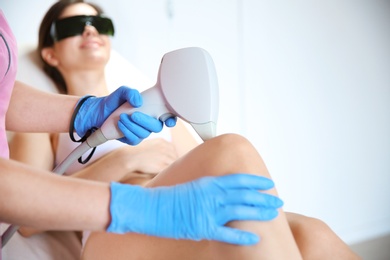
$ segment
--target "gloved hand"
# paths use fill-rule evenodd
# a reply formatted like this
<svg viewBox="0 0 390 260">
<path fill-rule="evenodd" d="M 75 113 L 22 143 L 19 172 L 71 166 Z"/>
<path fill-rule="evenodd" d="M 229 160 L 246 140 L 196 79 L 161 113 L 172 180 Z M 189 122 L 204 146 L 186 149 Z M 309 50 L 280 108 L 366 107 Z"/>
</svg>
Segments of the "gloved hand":
<svg viewBox="0 0 390 260">
<path fill-rule="evenodd" d="M 74 120 L 74 127 L 77 133 L 81 137 L 85 135 L 87 131 L 93 128 L 99 128 L 109 116 L 114 111 L 125 102 L 129 102 L 134 107 L 140 107 L 142 104 L 142 97 L 137 90 L 122 86 L 108 96 L 99 98 L 93 97 L 88 98 L 81 106 Z M 163 124 L 160 120 L 139 112 L 135 112 L 131 115 L 125 114 L 121 114 L 117 125 L 124 135 L 124 137 L 118 140 L 132 145 L 136 145 L 149 136 L 151 132 L 159 132 L 162 130 Z M 168 118 L 165 123 L 167 126 L 172 127 L 176 125 L 176 118 Z"/>
<path fill-rule="evenodd" d="M 234 174 L 218 177 L 206 177 L 190 182 L 168 187 L 146 188 L 116 183 L 111 183 L 111 201 L 110 205 L 111 221 L 107 231 L 118 233 L 133 232 L 167 238 L 199 240 L 213 240 L 242 245 L 252 245 L 259 241 L 258 236 L 252 233 L 228 227 L 224 224 L 234 220 L 251 220 L 266 221 L 275 218 L 278 214 L 277 208 L 281 207 L 283 203 L 279 198 L 257 191 L 271 189 L 274 185 L 272 180 L 266 178 L 248 174 Z"/>
</svg>

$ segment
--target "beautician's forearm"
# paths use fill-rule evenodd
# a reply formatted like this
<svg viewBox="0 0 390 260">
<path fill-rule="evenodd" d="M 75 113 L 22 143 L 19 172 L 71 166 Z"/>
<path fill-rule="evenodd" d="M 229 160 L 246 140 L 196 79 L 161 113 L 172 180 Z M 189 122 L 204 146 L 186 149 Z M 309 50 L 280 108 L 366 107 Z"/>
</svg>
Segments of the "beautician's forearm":
<svg viewBox="0 0 390 260">
<path fill-rule="evenodd" d="M 0 158 L 0 197 L 3 198 L 0 202 L 0 221 L 20 225 L 28 226 L 40 229 L 53 230 L 105 230 L 110 222 L 109 206 L 110 196 L 109 184 L 62 177 L 29 167 L 17 162 Z"/>
<path fill-rule="evenodd" d="M 10 104 L 7 114 L 7 120 L 6 125 L 8 130 L 26 132 L 67 132 L 72 114 L 79 97 L 65 95 L 61 95 L 44 92 L 31 87 L 23 83 L 16 81 L 14 87 Z"/>
</svg>

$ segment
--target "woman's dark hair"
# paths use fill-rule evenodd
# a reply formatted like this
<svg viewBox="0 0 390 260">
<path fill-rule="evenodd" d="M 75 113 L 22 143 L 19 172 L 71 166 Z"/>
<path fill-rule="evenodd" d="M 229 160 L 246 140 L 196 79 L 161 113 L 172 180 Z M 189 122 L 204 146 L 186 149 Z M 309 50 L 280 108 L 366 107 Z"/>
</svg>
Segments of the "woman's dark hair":
<svg viewBox="0 0 390 260">
<path fill-rule="evenodd" d="M 63 12 L 67 7 L 77 3 L 85 3 L 89 5 L 95 9 L 100 16 L 104 11 L 98 6 L 94 4 L 80 0 L 60 0 L 52 6 L 46 13 L 40 25 L 39 31 L 38 54 L 43 63 L 43 68 L 46 74 L 54 81 L 58 88 L 61 93 L 67 93 L 67 88 L 65 82 L 60 72 L 54 67 L 50 65 L 42 58 L 41 53 L 44 48 L 53 46 L 54 42 L 50 34 L 51 24 L 60 17 Z"/>
</svg>

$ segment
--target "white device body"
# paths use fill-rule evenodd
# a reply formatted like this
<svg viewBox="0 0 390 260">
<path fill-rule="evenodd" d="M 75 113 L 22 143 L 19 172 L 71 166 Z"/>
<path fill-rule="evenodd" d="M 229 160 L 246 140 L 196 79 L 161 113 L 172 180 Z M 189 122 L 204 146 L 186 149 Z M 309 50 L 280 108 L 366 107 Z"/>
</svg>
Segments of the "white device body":
<svg viewBox="0 0 390 260">
<path fill-rule="evenodd" d="M 135 111 L 139 111 L 164 121 L 169 117 L 176 116 L 191 124 L 194 129 L 204 141 L 216 136 L 216 125 L 218 117 L 219 103 L 218 82 L 215 67 L 213 61 L 210 56 L 205 50 L 195 47 L 191 47 L 173 51 L 164 55 L 161 62 L 157 82 L 155 86 L 141 93 L 143 100 L 143 105 L 139 108 L 133 108 L 130 104 L 126 103 L 117 109 L 104 123 L 101 128 L 88 138 L 89 139 L 94 136 L 99 136 L 96 141 L 99 143 L 104 140 L 118 139 L 124 136 L 117 126 L 120 114 L 125 113 L 130 114 Z M 95 147 L 95 140 L 87 140 L 91 147 Z"/>
</svg>

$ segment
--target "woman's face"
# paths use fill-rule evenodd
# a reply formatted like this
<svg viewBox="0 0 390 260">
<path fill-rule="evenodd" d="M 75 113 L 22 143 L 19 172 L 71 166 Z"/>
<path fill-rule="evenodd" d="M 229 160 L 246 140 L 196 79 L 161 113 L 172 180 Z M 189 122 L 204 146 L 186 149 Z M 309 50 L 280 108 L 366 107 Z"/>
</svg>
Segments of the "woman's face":
<svg viewBox="0 0 390 260">
<path fill-rule="evenodd" d="M 54 43 L 52 50 L 52 54 L 55 59 L 55 64 L 62 74 L 66 71 L 95 68 L 98 69 L 103 69 L 109 59 L 111 47 L 109 36 L 100 34 L 98 32 L 92 25 L 86 25 L 83 34 L 66 38 Z M 97 11 L 90 5 L 83 3 L 78 3 L 70 6 L 65 9 L 59 18 L 60 19 L 78 15 L 97 15 Z"/>
</svg>

